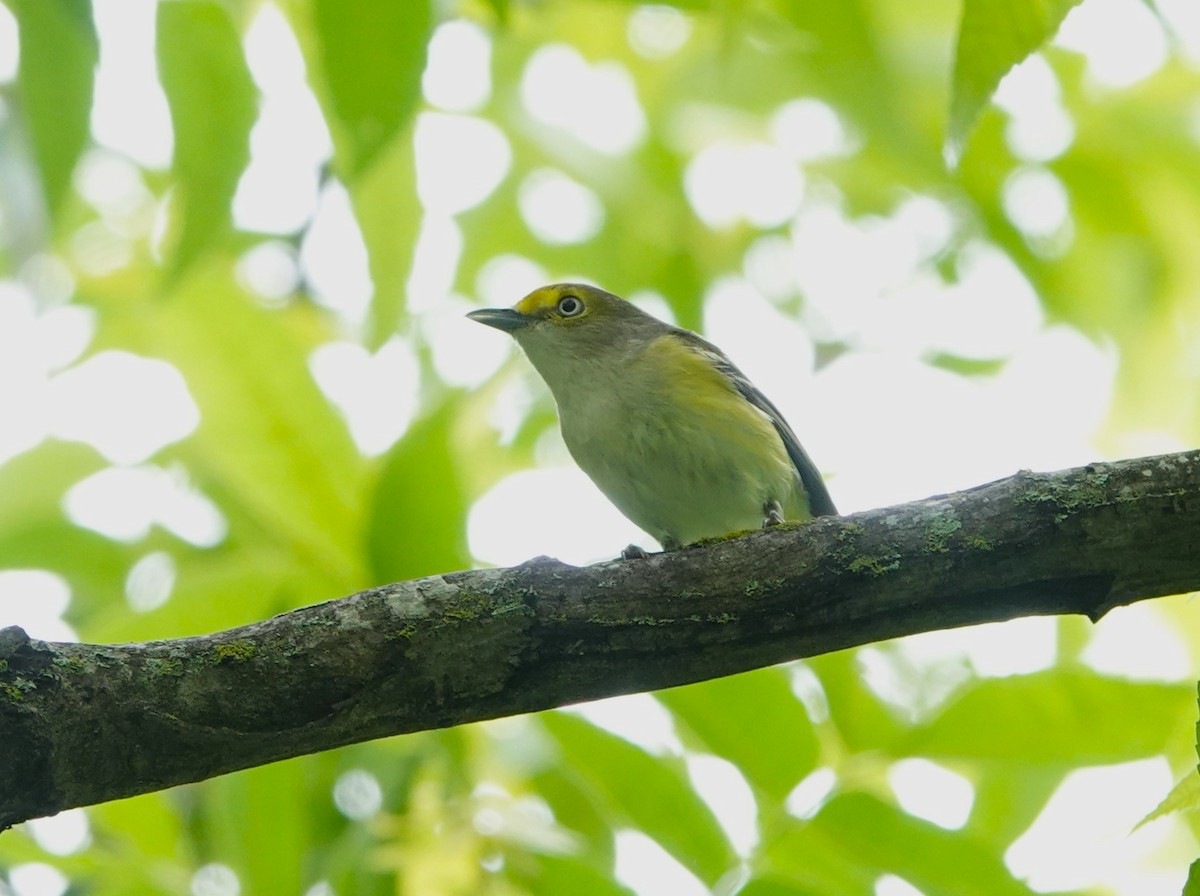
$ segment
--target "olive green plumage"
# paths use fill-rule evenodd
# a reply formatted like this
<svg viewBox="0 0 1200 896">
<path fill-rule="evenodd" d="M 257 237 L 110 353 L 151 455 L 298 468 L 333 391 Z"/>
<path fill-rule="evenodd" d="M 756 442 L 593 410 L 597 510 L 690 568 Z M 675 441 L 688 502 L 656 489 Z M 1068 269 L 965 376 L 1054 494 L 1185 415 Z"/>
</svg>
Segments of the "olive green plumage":
<svg viewBox="0 0 1200 896">
<path fill-rule="evenodd" d="M 717 348 L 693 333 L 665 324 L 615 295 L 583 284 L 558 284 L 537 289 L 511 309 L 486 309 L 470 313 L 470 318 L 511 333 L 549 386 L 557 404 L 563 438 L 574 459 L 619 510 L 668 549 L 706 538 L 772 523 L 837 513 L 818 471 L 779 412 Z"/>
</svg>

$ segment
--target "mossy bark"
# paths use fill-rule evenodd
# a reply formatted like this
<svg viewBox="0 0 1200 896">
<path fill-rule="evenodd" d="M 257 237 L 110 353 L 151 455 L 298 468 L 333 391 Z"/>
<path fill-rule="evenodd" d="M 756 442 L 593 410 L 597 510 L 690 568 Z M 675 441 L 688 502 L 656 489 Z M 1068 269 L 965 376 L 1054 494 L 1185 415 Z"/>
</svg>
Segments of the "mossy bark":
<svg viewBox="0 0 1200 896">
<path fill-rule="evenodd" d="M 668 687 L 911 633 L 1039 614 L 1082 613 L 1095 620 L 1116 605 L 1200 588 L 1200 451 L 1041 474 L 1024 473 L 967 491 L 844 517 L 786 526 L 643 559 L 576 568 L 543 557 L 514 568 L 459 572 L 389 585 L 208 636 L 128 645 L 67 644 L 36 641 L 14 626 L 0 632 L 0 830 L 28 818 L 202 779 L 254 765 L 379 737 L 525 712 L 621 693 Z"/>
</svg>

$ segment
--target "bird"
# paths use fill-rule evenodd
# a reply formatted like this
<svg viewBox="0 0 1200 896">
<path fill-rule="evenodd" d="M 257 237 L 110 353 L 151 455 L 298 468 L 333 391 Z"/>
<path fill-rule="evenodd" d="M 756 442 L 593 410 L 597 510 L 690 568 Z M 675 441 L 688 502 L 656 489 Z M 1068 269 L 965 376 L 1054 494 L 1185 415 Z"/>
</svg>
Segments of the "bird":
<svg viewBox="0 0 1200 896">
<path fill-rule="evenodd" d="M 562 437 L 573 459 L 623 515 L 658 541 L 665 551 L 746 530 L 838 514 L 819 471 L 780 412 L 717 347 L 694 332 L 665 323 L 611 292 L 582 283 L 557 283 L 535 289 L 510 308 L 485 308 L 468 312 L 467 318 L 511 334 L 547 385 L 556 403 Z M 632 544 L 621 553 L 626 558 L 647 556 L 644 550 Z"/>
</svg>

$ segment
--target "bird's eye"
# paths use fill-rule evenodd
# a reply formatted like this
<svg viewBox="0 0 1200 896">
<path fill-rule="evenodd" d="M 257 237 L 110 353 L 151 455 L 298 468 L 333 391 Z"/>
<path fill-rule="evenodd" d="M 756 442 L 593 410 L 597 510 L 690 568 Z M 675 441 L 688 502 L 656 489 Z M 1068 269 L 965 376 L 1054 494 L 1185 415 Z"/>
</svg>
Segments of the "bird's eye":
<svg viewBox="0 0 1200 896">
<path fill-rule="evenodd" d="M 560 315 L 564 317 L 571 317 L 580 314 L 584 309 L 583 302 L 575 296 L 571 295 L 566 295 L 559 299 L 557 306 L 557 310 Z"/>
</svg>

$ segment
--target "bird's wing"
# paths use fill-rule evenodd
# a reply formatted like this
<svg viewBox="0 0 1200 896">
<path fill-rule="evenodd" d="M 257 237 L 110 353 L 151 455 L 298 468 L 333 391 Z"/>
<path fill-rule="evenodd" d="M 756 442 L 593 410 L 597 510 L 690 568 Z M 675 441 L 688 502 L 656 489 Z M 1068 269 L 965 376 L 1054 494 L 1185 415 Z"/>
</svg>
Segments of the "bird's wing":
<svg viewBox="0 0 1200 896">
<path fill-rule="evenodd" d="M 702 337 L 690 331 L 674 327 L 674 334 L 693 348 L 710 357 L 717 368 L 730 379 L 741 396 L 768 416 L 785 445 L 786 450 L 798 473 L 809 500 L 809 508 L 813 516 L 837 515 L 837 511 L 818 469 L 781 413 L 720 350 Z"/>
</svg>

